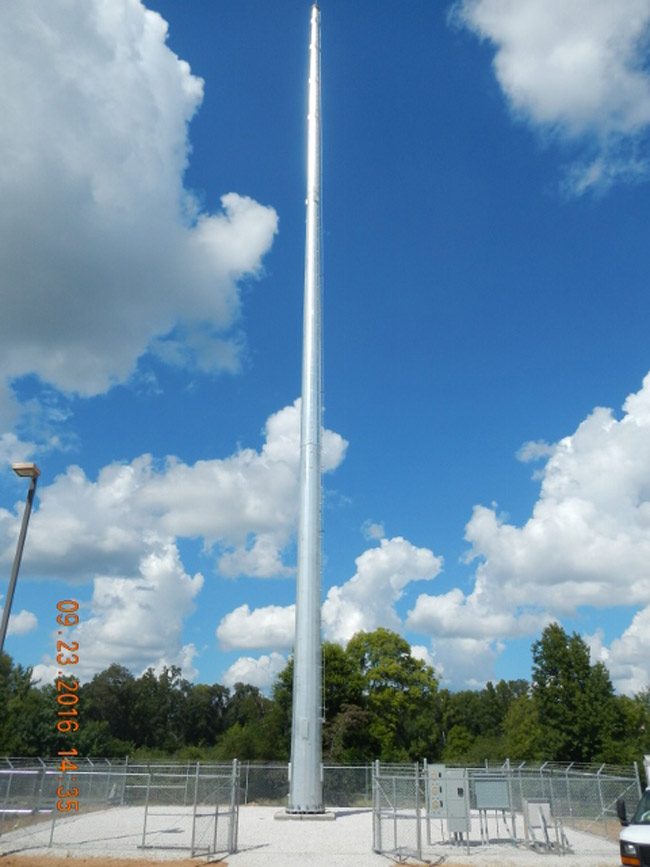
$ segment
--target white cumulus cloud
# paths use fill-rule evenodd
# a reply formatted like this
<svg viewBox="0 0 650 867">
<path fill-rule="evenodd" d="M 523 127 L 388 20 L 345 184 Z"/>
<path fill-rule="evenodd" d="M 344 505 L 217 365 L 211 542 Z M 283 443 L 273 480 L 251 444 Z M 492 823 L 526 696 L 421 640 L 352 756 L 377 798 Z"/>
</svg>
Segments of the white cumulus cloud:
<svg viewBox="0 0 650 867">
<path fill-rule="evenodd" d="M 646 606 L 635 614 L 630 624 L 620 637 L 613 640 L 609 646 L 604 645 L 601 631 L 588 638 L 593 660 L 604 662 L 610 671 L 615 688 L 620 692 L 632 695 L 650 688 L 650 606 Z"/>
<path fill-rule="evenodd" d="M 507 598 L 512 606 L 542 606 L 557 614 L 574 612 L 579 605 L 608 606 L 618 604 L 650 604 L 650 395 L 650 374 L 639 391 L 626 399 L 620 421 L 610 409 L 596 408 L 578 427 L 575 433 L 560 441 L 544 467 L 540 495 L 527 522 L 521 528 L 500 519 L 493 508 L 477 506 L 466 528 L 466 537 L 471 545 L 471 556 L 480 560 L 477 572 L 477 592 L 490 601 Z"/>
<path fill-rule="evenodd" d="M 263 691 L 267 691 L 273 684 L 280 673 L 286 665 L 287 659 L 276 651 L 268 655 L 263 655 L 259 658 L 247 657 L 242 657 L 235 661 L 226 671 L 222 677 L 223 685 L 232 688 L 237 682 L 246 683 L 257 687 Z"/>
<path fill-rule="evenodd" d="M 395 604 L 400 600 L 407 585 L 414 581 L 431 580 L 442 570 L 442 559 L 426 548 L 418 548 L 401 536 L 390 539 L 382 539 L 379 546 L 368 549 L 355 560 L 356 572 L 344 585 L 331 587 L 322 608 L 324 632 L 328 640 L 345 643 L 358 631 L 371 631 L 380 626 L 396 629 L 400 629 L 400 620 L 395 610 Z"/>
<path fill-rule="evenodd" d="M 492 639 L 498 636 L 505 637 L 513 637 L 530 634 L 544 627 L 549 620 L 546 616 L 526 613 L 516 616 L 513 612 L 505 610 L 491 610 L 482 603 L 481 597 L 475 594 L 467 596 L 457 587 L 445 594 L 437 595 L 422 594 L 418 596 L 415 606 L 408 614 L 406 623 L 407 627 L 417 632 L 450 638 L 466 638 L 478 640 Z"/>
<path fill-rule="evenodd" d="M 172 344 L 180 341 L 201 368 L 235 368 L 240 337 L 232 333 L 240 308 L 237 284 L 241 277 L 257 275 L 278 226 L 275 211 L 235 192 L 227 193 L 213 212 L 203 211 L 182 184 L 189 153 L 188 124 L 203 99 L 203 82 L 166 46 L 167 24 L 138 0 L 70 0 L 65 2 L 5 0 L 0 25 L 2 127 L 0 131 L 0 283 L 4 310 L 0 325 L 0 379 L 6 383 L 30 373 L 64 391 L 86 395 L 99 394 L 129 376 L 153 340 L 168 336 Z M 5 390 L 0 402 L 9 421 L 14 413 Z"/>
<path fill-rule="evenodd" d="M 650 77 L 646 62 L 650 13 L 649 0 L 548 0 L 457 0 L 452 16 L 495 46 L 494 72 L 515 114 L 544 129 L 570 140 L 579 141 L 585 148 L 584 160 L 570 173 L 573 191 L 580 192 L 589 187 L 609 184 L 615 179 L 644 175 L 648 169 L 647 158 L 639 146 L 650 125 Z"/>
<path fill-rule="evenodd" d="M 9 620 L 7 630 L 7 635 L 22 635 L 34 630 L 38 624 L 38 620 L 35 614 L 24 609 L 15 614 L 11 614 Z"/>
<path fill-rule="evenodd" d="M 368 549 L 355 560 L 357 572 L 344 584 L 330 588 L 322 607 L 323 632 L 326 640 L 345 644 L 357 631 L 371 631 L 381 626 L 399 630 L 401 622 L 395 610 L 395 604 L 400 600 L 407 585 L 414 581 L 431 580 L 442 570 L 442 558 L 436 556 L 429 549 L 417 547 L 401 536 L 390 539 L 382 539 L 379 546 Z M 293 643 L 295 623 L 295 606 L 266 606 L 251 610 L 248 605 L 242 605 L 225 616 L 217 627 L 216 635 L 224 648 L 290 648 Z"/>
<path fill-rule="evenodd" d="M 94 579 L 92 598 L 88 609 L 83 605 L 79 610 L 79 625 L 69 629 L 68 638 L 79 643 L 79 662 L 74 665 L 74 675 L 87 680 L 114 662 L 140 674 L 150 666 L 159 671 L 164 665 L 179 665 L 189 680 L 197 674 L 192 661 L 197 652 L 192 644 L 182 644 L 182 630 L 185 619 L 194 610 L 195 600 L 203 585 L 203 576 L 199 573 L 191 577 L 185 573 L 176 547 L 172 542 L 151 538 L 148 543 L 150 550 L 141 560 L 139 574 L 121 577 L 99 576 Z M 49 681 L 57 669 L 54 658 L 47 658 L 34 669 L 34 676 Z"/>
<path fill-rule="evenodd" d="M 266 423 L 264 444 L 259 451 L 247 447 L 226 458 L 197 461 L 193 466 L 171 457 L 161 464 L 145 454 L 127 464 L 115 463 L 103 468 L 93 482 L 79 466 L 71 466 L 50 485 L 39 486 L 39 505 L 30 523 L 30 543 L 21 569 L 24 575 L 57 576 L 86 581 L 92 573 L 128 573 L 138 568 L 143 551 L 143 539 L 147 533 L 160 532 L 172 538 L 202 537 L 208 547 L 215 545 L 220 549 L 219 567 L 225 575 L 246 574 L 256 577 L 282 576 L 292 572 L 282 561 L 282 552 L 294 532 L 298 503 L 299 445 L 299 401 L 273 414 Z M 23 504 L 18 501 L 13 512 L 0 508 L 0 550 L 5 563 L 12 558 Z M 327 429 L 323 433 L 323 470 L 333 470 L 343 460 L 348 443 L 338 434 Z"/>
<path fill-rule="evenodd" d="M 436 664 L 433 656 L 429 649 L 422 645 L 411 645 L 411 656 L 416 659 L 420 660 L 430 667 L 435 668 Z"/>
<path fill-rule="evenodd" d="M 283 606 L 269 605 L 252 610 L 245 603 L 226 615 L 221 621 L 216 631 L 216 635 L 222 648 L 228 650 L 235 648 L 262 648 L 266 647 L 289 648 L 293 645 L 295 626 L 295 605 Z"/>
<path fill-rule="evenodd" d="M 478 562 L 473 590 L 466 595 L 459 587 L 440 595 L 420 594 L 405 620 L 408 628 L 431 637 L 434 657 L 443 664 L 446 675 L 453 679 L 472 669 L 462 657 L 465 650 L 487 670 L 507 638 L 538 634 L 549 621 L 574 614 L 581 605 L 604 609 L 617 605 L 639 605 L 641 609 L 623 635 L 604 648 L 601 636 L 590 637 L 594 654 L 608 664 L 618 690 L 634 692 L 650 684 L 646 634 L 650 611 L 650 373 L 638 391 L 626 398 L 620 419 L 609 409 L 597 407 L 579 425 L 574 433 L 552 446 L 525 448 L 523 458 L 548 458 L 539 474 L 540 492 L 529 519 L 519 526 L 498 515 L 496 507 L 476 506 L 465 532 L 471 548 L 467 559 Z"/>
</svg>

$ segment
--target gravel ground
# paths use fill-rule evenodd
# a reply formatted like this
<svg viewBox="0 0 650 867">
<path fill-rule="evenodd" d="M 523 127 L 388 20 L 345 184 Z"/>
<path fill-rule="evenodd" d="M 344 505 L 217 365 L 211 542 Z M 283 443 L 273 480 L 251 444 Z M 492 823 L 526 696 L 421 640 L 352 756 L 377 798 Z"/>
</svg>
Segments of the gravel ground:
<svg viewBox="0 0 650 867">
<path fill-rule="evenodd" d="M 6 833 L 0 840 L 0 855 L 23 855 L 25 865 L 47 863 L 50 857 L 98 859 L 99 864 L 111 857 L 155 861 L 187 859 L 189 838 L 191 824 L 188 816 L 180 812 L 152 813 L 149 818 L 147 841 L 153 848 L 139 849 L 142 837 L 143 809 L 133 807 L 117 807 L 109 810 L 58 819 L 55 826 L 54 847 L 47 849 L 52 822 L 45 821 Z M 335 810 L 336 821 L 278 821 L 273 819 L 278 807 L 245 806 L 240 809 L 239 836 L 239 852 L 222 858 L 231 867 L 376 867 L 388 867 L 394 860 L 372 852 L 372 817 L 369 810 L 345 809 Z M 540 853 L 504 840 L 486 845 L 472 845 L 469 856 L 464 848 L 438 843 L 425 850 L 427 862 L 452 867 L 528 867 L 543 861 L 544 867 L 614 867 L 619 862 L 617 843 L 582 832 L 568 830 L 567 834 L 573 852 L 563 856 Z M 480 840 L 477 823 L 471 834 L 474 840 Z M 204 857 L 194 863 L 206 862 Z"/>
</svg>

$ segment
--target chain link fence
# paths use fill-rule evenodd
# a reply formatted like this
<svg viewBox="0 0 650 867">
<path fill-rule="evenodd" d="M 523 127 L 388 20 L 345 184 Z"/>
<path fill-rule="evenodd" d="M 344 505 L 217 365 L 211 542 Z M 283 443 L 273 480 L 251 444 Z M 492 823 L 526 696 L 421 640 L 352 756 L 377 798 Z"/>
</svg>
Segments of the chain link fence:
<svg viewBox="0 0 650 867">
<path fill-rule="evenodd" d="M 541 812 L 568 833 L 579 832 L 582 847 L 599 837 L 617 840 L 619 829 L 615 801 L 623 797 L 631 814 L 642 790 L 637 768 L 600 765 L 507 763 L 470 768 L 422 764 L 402 765 L 380 764 L 347 766 L 329 764 L 323 767 L 324 807 L 350 807 L 373 811 L 372 848 L 395 858 L 418 857 L 441 843 L 468 847 L 495 841 L 529 844 L 530 805 L 546 805 Z M 61 774 L 60 759 L 0 759 L 0 830 L 39 828 L 46 831 L 46 846 L 64 846 L 66 819 L 82 813 L 103 813 L 108 841 L 116 821 L 122 821 L 122 808 L 140 827 L 134 832 L 133 847 L 183 848 L 192 853 L 233 852 L 237 848 L 239 804 L 286 807 L 289 787 L 289 764 L 244 762 L 235 766 L 221 763 L 120 761 L 92 758 L 74 760 L 78 767 Z"/>
<path fill-rule="evenodd" d="M 370 807 L 372 803 L 372 765 L 343 765 L 325 764 L 323 768 L 323 798 L 325 807 Z M 289 763 L 275 763 L 241 762 L 241 804 L 246 805 L 286 806 L 289 792 Z"/>
<path fill-rule="evenodd" d="M 60 772 L 60 760 L 9 760 L 0 769 L 0 829 L 2 833 L 21 828 L 42 840 L 44 824 L 48 824 L 47 847 L 54 847 L 66 844 L 65 820 L 69 817 L 104 812 L 106 828 L 117 819 L 116 809 L 137 810 L 141 815 L 141 833 L 134 845 L 143 848 L 168 848 L 189 850 L 191 858 L 196 854 L 231 853 L 237 849 L 240 771 L 238 761 L 226 764 L 142 764 L 79 760 L 77 769 Z"/>
<path fill-rule="evenodd" d="M 618 836 L 619 824 L 616 814 L 616 800 L 623 797 L 629 813 L 635 808 L 641 793 L 641 785 L 637 767 L 630 768 L 602 765 L 598 766 L 578 765 L 574 763 L 563 765 L 543 763 L 536 767 L 524 764 L 513 767 L 508 763 L 496 773 L 508 781 L 511 793 L 513 810 L 522 812 L 525 801 L 538 800 L 550 803 L 553 816 L 563 820 L 565 825 L 605 836 L 609 827 L 613 825 Z M 481 775 L 494 775 L 495 769 L 477 770 L 473 771 L 473 779 L 479 779 Z"/>
<path fill-rule="evenodd" d="M 497 842 L 553 849 L 562 855 L 571 846 L 564 830 L 572 828 L 583 852 L 593 844 L 598 849 L 597 838 L 616 841 L 620 828 L 616 813 L 616 801 L 621 797 L 631 812 L 642 792 L 637 765 L 630 768 L 607 766 L 547 763 L 534 766 L 523 763 L 515 767 L 508 762 L 502 765 L 467 768 L 427 765 L 426 760 L 423 765 L 393 766 L 376 763 L 373 767 L 373 849 L 401 861 L 412 856 L 422 859 L 424 853 L 441 844 L 463 846 L 469 855 L 472 846 Z"/>
</svg>

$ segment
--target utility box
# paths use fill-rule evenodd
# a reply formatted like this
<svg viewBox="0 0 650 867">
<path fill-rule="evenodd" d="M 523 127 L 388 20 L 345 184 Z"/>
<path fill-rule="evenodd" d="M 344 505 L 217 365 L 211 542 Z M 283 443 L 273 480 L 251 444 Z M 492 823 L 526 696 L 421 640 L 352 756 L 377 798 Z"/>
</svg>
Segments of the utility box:
<svg viewBox="0 0 650 867">
<path fill-rule="evenodd" d="M 428 794 L 427 811 L 429 817 L 439 819 L 445 818 L 446 814 L 445 809 L 446 804 L 445 789 L 445 772 L 446 768 L 444 764 L 427 765 L 427 790 Z"/>
<path fill-rule="evenodd" d="M 469 792 L 467 769 L 447 768 L 444 777 L 444 796 L 443 800 L 449 835 L 465 834 L 469 835 L 470 825 Z"/>
<path fill-rule="evenodd" d="M 475 807 L 480 810 L 510 810 L 511 806 L 510 794 L 508 781 L 505 779 L 481 779 L 475 776 L 474 781 L 474 789 L 476 802 Z"/>
</svg>

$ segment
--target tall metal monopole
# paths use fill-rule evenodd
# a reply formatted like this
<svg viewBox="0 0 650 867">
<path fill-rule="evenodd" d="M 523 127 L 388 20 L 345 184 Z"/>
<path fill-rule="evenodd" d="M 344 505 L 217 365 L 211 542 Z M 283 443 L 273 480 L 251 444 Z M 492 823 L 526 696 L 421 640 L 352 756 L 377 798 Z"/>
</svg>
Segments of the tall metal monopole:
<svg viewBox="0 0 650 867">
<path fill-rule="evenodd" d="M 288 813 L 323 813 L 321 770 L 322 753 L 321 734 L 321 439 L 322 393 L 322 338 L 321 317 L 322 297 L 321 262 L 321 108 L 320 85 L 320 10 L 315 3 L 311 11 L 309 77 L 307 162 L 307 196 L 304 305 L 300 458 L 300 500 L 297 573 L 290 794 Z"/>
</svg>

